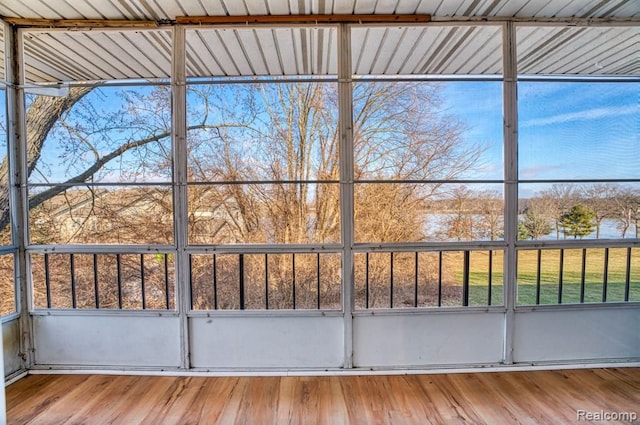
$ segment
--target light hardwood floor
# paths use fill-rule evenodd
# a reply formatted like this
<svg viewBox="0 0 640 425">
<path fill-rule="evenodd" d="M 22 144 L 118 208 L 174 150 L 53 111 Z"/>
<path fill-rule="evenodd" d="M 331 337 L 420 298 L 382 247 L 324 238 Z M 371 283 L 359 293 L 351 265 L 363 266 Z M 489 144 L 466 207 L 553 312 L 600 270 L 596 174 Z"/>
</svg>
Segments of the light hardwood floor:
<svg viewBox="0 0 640 425">
<path fill-rule="evenodd" d="M 30 375 L 7 387 L 8 424 L 20 424 L 288 424 L 544 424 L 589 423 L 578 418 L 578 411 L 593 412 L 635 412 L 640 418 L 640 367 L 552 371 L 383 376 L 278 377 L 171 377 L 84 375 Z"/>
</svg>

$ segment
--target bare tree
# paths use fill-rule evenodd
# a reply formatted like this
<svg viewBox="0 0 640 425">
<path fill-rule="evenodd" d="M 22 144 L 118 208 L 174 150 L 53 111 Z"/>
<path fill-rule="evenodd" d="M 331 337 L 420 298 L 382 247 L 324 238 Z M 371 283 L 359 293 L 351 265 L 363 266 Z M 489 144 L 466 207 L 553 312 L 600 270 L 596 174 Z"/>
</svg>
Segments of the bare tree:
<svg viewBox="0 0 640 425">
<path fill-rule="evenodd" d="M 479 231 L 479 236 L 491 240 L 496 240 L 503 237 L 504 233 L 504 201 L 500 192 L 487 190 L 488 191 L 481 191 L 476 197 L 479 209 L 478 215 L 479 215 L 478 223 Z"/>
<path fill-rule="evenodd" d="M 606 218 L 614 215 L 612 200 L 620 190 L 619 185 L 605 184 L 595 184 L 582 187 L 581 192 L 585 204 L 594 215 L 593 219 L 596 225 L 596 238 L 599 239 L 600 235 L 602 221 Z"/>
<path fill-rule="evenodd" d="M 538 239 L 552 232 L 551 221 L 556 220 L 555 213 L 557 210 L 557 205 L 547 196 L 537 197 L 529 199 L 523 215 L 522 226 L 527 237 L 534 239 Z"/>
<path fill-rule="evenodd" d="M 554 226 L 556 230 L 556 239 L 560 239 L 561 227 L 560 220 L 563 215 L 567 213 L 580 197 L 576 186 L 571 184 L 553 184 L 549 189 L 541 191 L 540 197 L 546 199 L 546 202 L 549 208 L 548 212 L 552 215 L 554 222 Z"/>
<path fill-rule="evenodd" d="M 626 187 L 620 187 L 616 194 L 612 200 L 614 212 L 613 216 L 617 222 L 616 226 L 621 233 L 621 237 L 624 238 L 631 227 L 635 225 L 637 238 L 639 233 L 638 228 L 640 204 L 640 196 L 636 190 Z"/>
<path fill-rule="evenodd" d="M 314 243 L 337 242 L 340 238 L 340 164 L 337 91 L 333 83 L 285 83 L 273 84 L 199 85 L 191 87 L 188 94 L 189 202 L 189 230 L 191 243 Z M 170 149 L 171 119 L 169 87 L 121 90 L 117 95 L 107 89 L 73 89 L 68 98 L 34 98 L 27 114 L 28 170 L 29 180 L 43 184 L 30 198 L 32 236 L 35 242 L 118 243 L 171 242 L 172 231 L 171 170 L 172 155 Z M 355 220 L 357 241 L 402 241 L 423 239 L 425 206 L 441 186 L 426 181 L 457 178 L 476 165 L 482 150 L 477 144 L 462 142 L 463 125 L 441 109 L 437 85 L 418 83 L 360 83 L 354 89 Z M 291 267 L 287 258 L 274 258 L 268 270 L 275 294 L 282 294 L 280 305 L 286 306 Z M 60 165 L 43 163 L 41 155 L 47 143 L 59 144 Z M 0 208 L 6 229 L 8 212 L 5 192 Z M 162 182 L 157 186 L 136 186 L 156 179 Z M 227 269 L 229 282 L 233 282 L 233 265 Z M 295 273 L 301 277 L 313 274 L 301 269 Z M 55 170 L 63 165 L 64 174 Z M 425 181 L 419 184 L 404 181 Z"/>
<path fill-rule="evenodd" d="M 40 158 L 43 146 L 50 132 L 63 115 L 67 113 L 75 104 L 91 90 L 90 88 L 72 88 L 66 97 L 54 97 L 38 96 L 31 103 L 26 115 L 27 131 L 25 138 L 27 146 L 27 172 L 31 174 Z M 0 231 L 5 231 L 9 222 L 9 208 L 8 159 L 6 156 L 0 165 Z"/>
<path fill-rule="evenodd" d="M 197 112 L 215 131 L 203 130 L 190 135 L 190 173 L 196 181 L 216 183 L 210 189 L 239 215 L 233 225 L 243 241 L 289 243 L 326 242 L 339 240 L 339 149 L 337 113 L 337 94 L 334 85 L 319 83 L 283 83 L 279 84 L 238 85 L 232 88 L 215 86 L 199 87 L 193 94 Z M 356 240 L 383 241 L 419 240 L 424 237 L 421 220 L 426 200 L 437 190 L 438 184 L 405 184 L 395 180 L 440 180 L 459 176 L 476 164 L 481 151 L 478 145 L 464 145 L 461 137 L 462 125 L 439 109 L 437 87 L 427 84 L 361 83 L 354 90 L 354 135 L 355 179 L 368 181 L 354 185 Z M 215 242 L 216 238 L 209 238 L 206 242 Z"/>
</svg>

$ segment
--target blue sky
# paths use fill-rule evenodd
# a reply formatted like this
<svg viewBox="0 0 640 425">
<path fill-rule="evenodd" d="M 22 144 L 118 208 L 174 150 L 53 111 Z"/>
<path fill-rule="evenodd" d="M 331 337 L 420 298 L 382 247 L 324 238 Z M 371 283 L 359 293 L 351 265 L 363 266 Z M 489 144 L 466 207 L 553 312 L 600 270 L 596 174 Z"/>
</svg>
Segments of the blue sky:
<svg viewBox="0 0 640 425">
<path fill-rule="evenodd" d="M 631 179 L 640 177 L 640 83 L 580 83 L 558 82 L 520 82 L 518 86 L 519 108 L 519 178 L 526 180 L 601 179 Z M 483 179 L 502 179 L 503 148 L 502 143 L 502 82 L 461 82 L 445 84 L 444 99 L 448 111 L 465 122 L 469 130 L 465 135 L 466 141 L 482 143 L 486 149 L 483 160 L 485 166 L 473 177 Z"/>
<path fill-rule="evenodd" d="M 640 177 L 640 83 L 550 83 L 530 82 L 519 84 L 519 173 L 521 179 L 627 179 Z"/>
<path fill-rule="evenodd" d="M 640 83 L 605 83 L 521 82 L 518 87 L 519 95 L 519 174 L 521 179 L 529 180 L 598 179 L 631 179 L 640 177 Z M 471 143 L 481 143 L 485 148 L 481 165 L 467 177 L 475 179 L 498 180 L 503 179 L 502 82 L 450 82 L 442 84 L 443 110 L 466 124 L 464 139 Z M 55 169 L 59 151 L 50 144 L 44 154 Z M 0 138 L 0 146 L 5 144 L 3 134 Z M 0 111 L 3 121 L 5 111 Z M 5 98 L 2 91 L 0 98 Z"/>
</svg>

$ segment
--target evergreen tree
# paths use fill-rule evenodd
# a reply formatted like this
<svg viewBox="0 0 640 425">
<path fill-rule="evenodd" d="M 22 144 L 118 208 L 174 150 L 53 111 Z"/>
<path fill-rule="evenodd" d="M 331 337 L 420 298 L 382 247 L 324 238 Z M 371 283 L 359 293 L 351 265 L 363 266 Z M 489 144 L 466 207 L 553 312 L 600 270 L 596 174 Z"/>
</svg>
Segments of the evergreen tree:
<svg viewBox="0 0 640 425">
<path fill-rule="evenodd" d="M 583 238 L 583 237 L 592 233 L 595 227 L 595 214 L 583 204 L 576 204 L 569 211 L 561 216 L 559 223 L 562 228 L 565 235 L 571 235 L 575 239 L 578 237 Z"/>
</svg>

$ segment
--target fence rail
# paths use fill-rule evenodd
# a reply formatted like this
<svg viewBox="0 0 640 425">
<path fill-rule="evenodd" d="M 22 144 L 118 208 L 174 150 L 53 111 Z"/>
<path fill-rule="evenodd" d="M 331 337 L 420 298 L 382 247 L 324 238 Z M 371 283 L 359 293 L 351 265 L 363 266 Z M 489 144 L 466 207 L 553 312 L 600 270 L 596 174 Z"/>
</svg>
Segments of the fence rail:
<svg viewBox="0 0 640 425">
<path fill-rule="evenodd" d="M 574 304 L 640 301 L 640 248 L 630 246 L 598 247 L 550 247 L 521 249 L 518 253 L 518 273 L 517 284 L 519 305 L 533 305 Z"/>
<path fill-rule="evenodd" d="M 215 254 L 190 254 L 190 272 L 191 306 L 193 310 L 324 310 L 336 310 L 341 308 L 341 253 L 314 252 L 310 253 L 288 252 L 290 253 L 237 253 Z"/>
<path fill-rule="evenodd" d="M 172 254 L 124 253 L 44 253 L 31 255 L 34 302 L 35 309 L 53 309 L 60 308 L 83 309 L 170 310 L 175 309 L 174 268 Z"/>
<path fill-rule="evenodd" d="M 197 251 L 188 253 L 190 306 L 193 311 L 246 310 L 340 310 L 342 306 L 342 250 L 308 251 L 297 249 L 282 252 L 271 249 L 261 252 L 256 248 L 248 251 L 213 252 Z M 359 248 L 353 252 L 354 290 L 355 310 L 388 309 L 504 306 L 504 248 L 493 247 L 397 248 Z M 86 249 L 78 252 L 31 252 L 33 307 L 40 309 L 175 310 L 175 262 L 173 253 L 125 252 L 96 252 Z M 517 246 L 517 306 L 626 302 L 640 302 L 640 247 L 631 243 L 626 246 L 617 245 Z"/>
<path fill-rule="evenodd" d="M 355 254 L 355 267 L 356 309 L 384 308 L 394 308 L 494 306 L 503 306 L 503 250 L 483 249 L 484 250 L 394 251 L 359 252 Z"/>
</svg>

